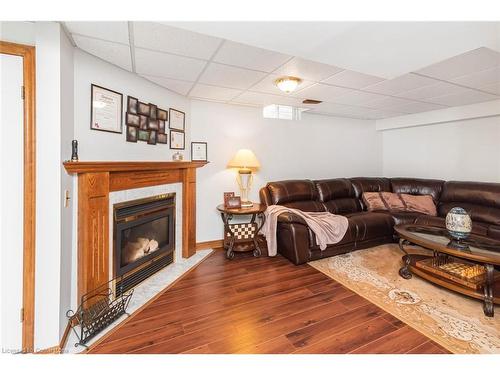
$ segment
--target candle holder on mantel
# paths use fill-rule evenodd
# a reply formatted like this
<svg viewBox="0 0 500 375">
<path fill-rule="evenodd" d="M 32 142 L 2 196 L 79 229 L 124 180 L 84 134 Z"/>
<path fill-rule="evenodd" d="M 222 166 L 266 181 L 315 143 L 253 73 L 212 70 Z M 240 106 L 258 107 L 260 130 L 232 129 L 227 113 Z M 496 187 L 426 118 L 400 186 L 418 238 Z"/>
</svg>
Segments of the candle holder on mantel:
<svg viewBox="0 0 500 375">
<path fill-rule="evenodd" d="M 72 162 L 76 162 L 79 160 L 78 155 L 78 141 L 76 140 L 72 140 L 72 153 L 71 160 Z"/>
<path fill-rule="evenodd" d="M 172 155 L 172 160 L 175 161 L 182 161 L 183 159 L 183 154 L 181 152 L 177 152 Z"/>
</svg>

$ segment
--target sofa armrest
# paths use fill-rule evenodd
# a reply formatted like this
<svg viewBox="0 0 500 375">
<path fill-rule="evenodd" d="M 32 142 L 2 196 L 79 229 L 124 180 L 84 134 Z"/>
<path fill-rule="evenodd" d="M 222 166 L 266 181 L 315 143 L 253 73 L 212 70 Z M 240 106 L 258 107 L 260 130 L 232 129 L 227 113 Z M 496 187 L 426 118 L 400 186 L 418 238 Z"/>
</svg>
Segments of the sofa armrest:
<svg viewBox="0 0 500 375">
<path fill-rule="evenodd" d="M 304 219 L 295 214 L 288 212 L 284 213 L 283 213 L 278 216 L 278 222 L 281 223 L 294 223 L 298 224 L 307 225 Z"/>
</svg>

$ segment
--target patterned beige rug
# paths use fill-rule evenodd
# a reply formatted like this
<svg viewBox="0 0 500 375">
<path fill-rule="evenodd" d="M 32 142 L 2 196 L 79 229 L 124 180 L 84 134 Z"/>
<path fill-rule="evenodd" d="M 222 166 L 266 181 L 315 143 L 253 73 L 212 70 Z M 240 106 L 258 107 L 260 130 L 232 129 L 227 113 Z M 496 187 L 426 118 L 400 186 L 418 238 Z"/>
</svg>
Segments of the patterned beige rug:
<svg viewBox="0 0 500 375">
<path fill-rule="evenodd" d="M 500 309 L 496 306 L 494 319 L 484 316 L 481 301 L 471 299 L 436 286 L 416 276 L 408 281 L 400 277 L 398 271 L 402 264 L 401 258 L 402 254 L 397 244 L 389 244 L 350 253 L 308 263 L 313 267 L 357 293 L 454 353 L 500 353 Z"/>
</svg>

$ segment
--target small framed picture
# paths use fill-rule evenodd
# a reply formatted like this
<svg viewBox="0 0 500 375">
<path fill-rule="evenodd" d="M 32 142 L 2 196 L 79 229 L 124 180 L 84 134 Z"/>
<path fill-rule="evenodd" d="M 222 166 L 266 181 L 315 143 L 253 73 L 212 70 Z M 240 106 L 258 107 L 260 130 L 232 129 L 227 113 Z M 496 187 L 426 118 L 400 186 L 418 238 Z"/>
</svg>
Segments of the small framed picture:
<svg viewBox="0 0 500 375">
<path fill-rule="evenodd" d="M 226 208 L 241 208 L 241 200 L 240 196 L 232 196 L 234 197 L 229 197 L 227 200 L 227 204 Z"/>
<path fill-rule="evenodd" d="M 168 119 L 168 112 L 165 110 L 158 108 L 157 111 L 158 119 L 160 120 L 167 121 Z"/>
<path fill-rule="evenodd" d="M 149 138 L 147 143 L 150 144 L 155 145 L 157 142 L 157 132 L 153 130 L 152 129 L 149 133 Z"/>
<path fill-rule="evenodd" d="M 140 129 L 144 130 L 148 130 L 149 121 L 149 117 L 148 117 L 144 115 L 139 115 L 140 119 Z"/>
<path fill-rule="evenodd" d="M 174 131 L 176 130 L 170 130 L 170 149 L 174 149 L 183 150 L 185 149 L 185 136 L 184 132 Z"/>
<path fill-rule="evenodd" d="M 148 129 L 155 130 L 155 131 L 159 129 L 159 124 L 158 120 L 149 118 L 149 120 Z"/>
<path fill-rule="evenodd" d="M 123 106 L 123 95 L 115 91 L 107 89 L 103 87 L 91 84 L 91 105 L 90 128 L 94 130 L 104 131 L 122 134 L 122 126 L 123 114 L 122 110 Z"/>
<path fill-rule="evenodd" d="M 235 196 L 235 193 L 233 192 L 224 192 L 223 195 L 224 206 L 227 207 L 228 203 L 228 199 Z"/>
<path fill-rule="evenodd" d="M 138 129 L 138 140 L 141 141 L 148 142 L 149 140 L 149 131 L 145 130 Z"/>
<path fill-rule="evenodd" d="M 159 119 L 158 121 L 157 119 L 159 126 L 158 131 L 160 132 L 158 133 L 165 134 L 165 120 L 163 120 Z"/>
<path fill-rule="evenodd" d="M 127 131 L 126 140 L 129 142 L 137 142 L 137 136 L 138 130 L 136 127 L 132 126 L 127 126 Z"/>
<path fill-rule="evenodd" d="M 194 161 L 207 161 L 207 143 L 205 142 L 191 142 L 191 160 Z"/>
<path fill-rule="evenodd" d="M 126 124 L 129 126 L 139 127 L 140 125 L 140 119 L 139 115 L 137 115 L 130 113 L 127 112 L 126 115 Z"/>
<path fill-rule="evenodd" d="M 138 114 L 144 115 L 149 117 L 150 113 L 150 109 L 149 105 L 145 103 L 139 102 L 138 105 Z"/>
<path fill-rule="evenodd" d="M 150 113 L 149 115 L 150 119 L 156 120 L 157 118 L 157 106 L 153 104 L 150 103 L 149 105 L 150 109 Z"/>
<path fill-rule="evenodd" d="M 180 131 L 185 131 L 185 113 L 181 111 L 171 108 L 169 110 L 169 128 L 172 129 Z"/>
<path fill-rule="evenodd" d="M 167 134 L 158 133 L 157 136 L 157 143 L 162 144 L 167 144 L 168 142 L 168 138 Z"/>
<path fill-rule="evenodd" d="M 128 96 L 127 99 L 127 112 L 133 114 L 137 115 L 138 105 L 138 99 L 130 96 Z"/>
</svg>

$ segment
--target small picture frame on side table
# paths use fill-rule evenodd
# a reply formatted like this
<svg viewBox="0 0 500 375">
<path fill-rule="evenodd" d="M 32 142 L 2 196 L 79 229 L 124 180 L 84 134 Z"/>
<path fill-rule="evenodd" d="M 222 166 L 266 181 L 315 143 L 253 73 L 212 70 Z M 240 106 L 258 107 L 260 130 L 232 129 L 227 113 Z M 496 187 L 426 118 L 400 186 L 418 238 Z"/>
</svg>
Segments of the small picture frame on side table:
<svg viewBox="0 0 500 375">
<path fill-rule="evenodd" d="M 136 127 L 132 126 L 127 126 L 127 130 L 126 139 L 127 142 L 132 142 L 136 143 L 137 142 L 137 138 L 138 130 Z"/>
<path fill-rule="evenodd" d="M 232 196 L 234 197 L 229 197 L 227 200 L 227 204 L 226 208 L 238 209 L 241 208 L 241 197 L 239 196 Z"/>
<path fill-rule="evenodd" d="M 169 110 L 169 128 L 175 130 L 184 132 L 185 130 L 185 113 L 181 111 L 171 108 Z"/>
<path fill-rule="evenodd" d="M 191 160 L 194 161 L 207 161 L 207 142 L 191 142 Z"/>
<path fill-rule="evenodd" d="M 184 132 L 174 131 L 176 130 L 170 130 L 170 149 L 184 150 L 185 148 L 185 136 Z"/>
<path fill-rule="evenodd" d="M 226 207 L 227 209 L 228 203 L 228 199 L 235 196 L 235 193 L 233 192 L 224 192 L 223 195 L 224 207 Z"/>
</svg>

